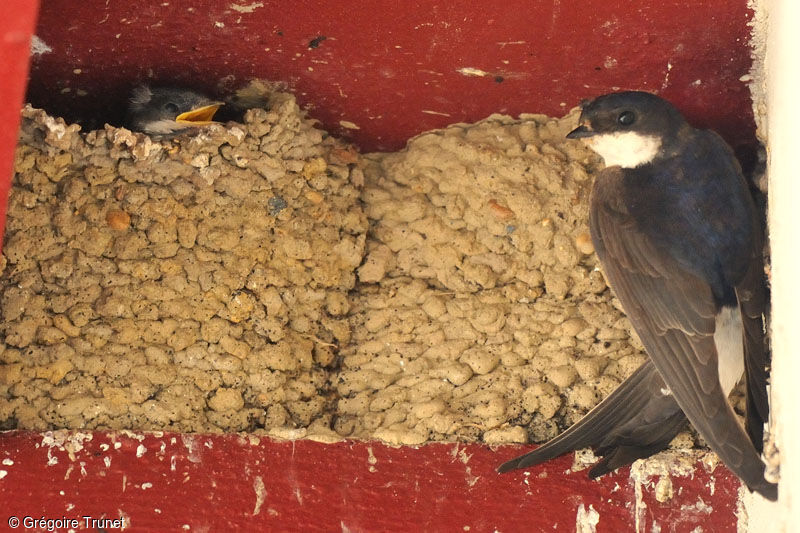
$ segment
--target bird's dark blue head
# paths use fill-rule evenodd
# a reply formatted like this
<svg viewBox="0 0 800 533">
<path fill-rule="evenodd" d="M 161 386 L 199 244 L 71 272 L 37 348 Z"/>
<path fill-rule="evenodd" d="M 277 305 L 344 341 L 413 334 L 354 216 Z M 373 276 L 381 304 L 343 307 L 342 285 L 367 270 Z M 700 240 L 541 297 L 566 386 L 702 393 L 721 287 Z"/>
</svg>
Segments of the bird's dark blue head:
<svg viewBox="0 0 800 533">
<path fill-rule="evenodd" d="M 222 104 L 192 90 L 179 88 L 139 86 L 133 90 L 130 97 L 127 122 L 129 127 L 134 130 L 156 135 L 167 135 L 174 134 L 187 129 L 211 124 L 213 116 L 217 110 Z"/>
<path fill-rule="evenodd" d="M 624 168 L 633 168 L 651 162 L 668 149 L 679 133 L 687 124 L 677 109 L 664 99 L 649 93 L 637 91 L 627 91 L 607 94 L 585 103 L 582 107 L 579 126 L 568 134 L 567 138 L 584 140 L 586 144 L 604 158 L 607 166 L 619 165 Z"/>
</svg>

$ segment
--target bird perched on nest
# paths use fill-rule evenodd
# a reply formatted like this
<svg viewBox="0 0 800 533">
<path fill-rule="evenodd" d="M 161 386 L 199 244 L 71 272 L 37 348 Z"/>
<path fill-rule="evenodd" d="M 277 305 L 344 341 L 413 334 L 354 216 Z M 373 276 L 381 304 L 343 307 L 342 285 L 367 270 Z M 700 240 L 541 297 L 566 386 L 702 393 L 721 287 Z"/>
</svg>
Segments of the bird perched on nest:
<svg viewBox="0 0 800 533">
<path fill-rule="evenodd" d="M 498 467 L 501 472 L 535 465 L 573 450 L 591 446 L 604 458 L 589 473 L 593 478 L 665 449 L 688 419 L 716 454 L 749 488 L 774 501 L 778 487 L 764 478 L 765 466 L 760 457 L 763 445 L 763 426 L 768 417 L 767 380 L 769 357 L 764 338 L 763 319 L 767 302 L 762 255 L 763 239 L 760 221 L 744 177 L 731 149 L 714 131 L 693 129 L 670 103 L 650 93 L 632 91 L 603 95 L 583 105 L 579 126 L 566 137 L 581 140 L 605 159 L 606 168 L 597 175 L 591 195 L 590 225 L 593 244 L 609 282 L 650 357 L 619 388 L 567 431 L 535 450 Z M 746 429 L 742 427 L 726 398 L 744 372 L 747 389 Z"/>
<path fill-rule="evenodd" d="M 138 131 L 152 135 L 175 135 L 197 127 L 204 126 L 215 123 L 212 119 L 218 109 L 222 106 L 223 102 L 215 101 L 201 94 L 191 90 L 181 88 L 161 87 L 151 87 L 143 85 L 133 89 L 130 98 L 126 122 L 126 126 L 134 131 Z"/>
</svg>

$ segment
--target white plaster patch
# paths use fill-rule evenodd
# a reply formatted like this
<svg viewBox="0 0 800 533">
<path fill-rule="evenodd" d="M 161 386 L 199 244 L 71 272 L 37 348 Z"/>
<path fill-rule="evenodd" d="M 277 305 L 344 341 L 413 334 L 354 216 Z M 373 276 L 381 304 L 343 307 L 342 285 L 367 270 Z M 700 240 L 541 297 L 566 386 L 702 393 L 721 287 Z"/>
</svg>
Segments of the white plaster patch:
<svg viewBox="0 0 800 533">
<path fill-rule="evenodd" d="M 623 168 L 634 168 L 650 162 L 654 159 L 661 147 L 661 139 L 656 136 L 648 136 L 633 132 L 618 132 L 601 134 L 585 138 L 584 142 L 604 159 L 606 166 L 619 166 Z"/>
</svg>

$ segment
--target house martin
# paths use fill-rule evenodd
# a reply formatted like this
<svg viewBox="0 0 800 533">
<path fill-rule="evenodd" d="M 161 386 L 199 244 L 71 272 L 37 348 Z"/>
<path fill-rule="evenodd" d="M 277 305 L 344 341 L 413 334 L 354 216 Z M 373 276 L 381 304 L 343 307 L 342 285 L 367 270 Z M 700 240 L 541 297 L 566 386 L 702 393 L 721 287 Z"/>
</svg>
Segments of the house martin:
<svg viewBox="0 0 800 533">
<path fill-rule="evenodd" d="M 694 129 L 668 101 L 646 92 L 630 91 L 603 95 L 583 105 L 579 126 L 566 136 L 583 141 L 604 159 L 606 167 L 596 177 L 590 199 L 590 225 L 592 241 L 606 277 L 648 353 L 649 359 L 606 399 L 565 432 L 535 450 L 499 466 L 499 473 L 535 465 L 573 450 L 590 447 L 604 458 L 588 473 L 595 477 L 665 449 L 688 419 L 714 452 L 749 488 L 774 501 L 777 497 L 777 485 L 765 480 L 762 460 L 763 430 L 769 411 L 767 392 L 769 356 L 764 333 L 763 317 L 767 304 L 762 253 L 763 241 L 761 221 L 738 163 L 730 147 L 714 131 Z M 741 425 L 726 397 L 744 374 L 747 391 L 745 427 Z"/>
</svg>

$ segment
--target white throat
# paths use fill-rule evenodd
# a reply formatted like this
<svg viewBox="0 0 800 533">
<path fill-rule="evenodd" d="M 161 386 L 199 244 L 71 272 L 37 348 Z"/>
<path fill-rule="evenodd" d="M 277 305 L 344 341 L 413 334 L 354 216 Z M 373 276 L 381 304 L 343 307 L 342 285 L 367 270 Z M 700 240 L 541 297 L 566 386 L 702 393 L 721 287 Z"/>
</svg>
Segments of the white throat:
<svg viewBox="0 0 800 533">
<path fill-rule="evenodd" d="M 600 134 L 584 138 L 587 145 L 604 159 L 606 166 L 619 166 L 623 168 L 634 168 L 652 161 L 661 147 L 661 139 L 657 136 L 644 135 L 634 132 L 617 132 Z"/>
</svg>

